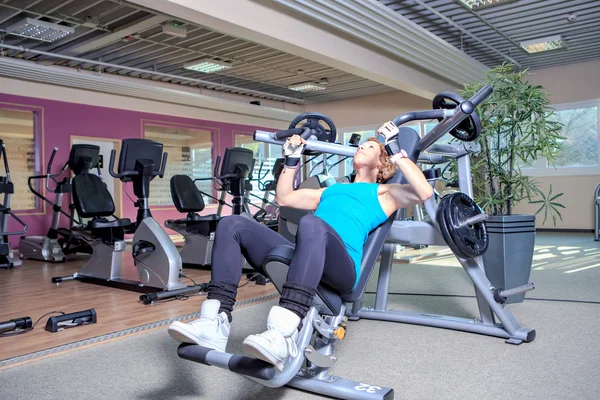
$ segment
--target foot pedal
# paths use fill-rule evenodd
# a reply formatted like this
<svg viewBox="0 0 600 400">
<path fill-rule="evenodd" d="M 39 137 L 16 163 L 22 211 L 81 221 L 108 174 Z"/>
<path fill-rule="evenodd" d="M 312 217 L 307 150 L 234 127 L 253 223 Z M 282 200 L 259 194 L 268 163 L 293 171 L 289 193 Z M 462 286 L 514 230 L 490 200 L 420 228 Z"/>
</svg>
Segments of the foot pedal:
<svg viewBox="0 0 600 400">
<path fill-rule="evenodd" d="M 139 256 L 146 253 L 150 253 L 155 251 L 156 247 L 153 243 L 144 240 L 140 240 L 134 244 L 132 250 L 132 254 L 134 261 L 134 265 L 137 265 L 137 260 Z"/>
<path fill-rule="evenodd" d="M 515 345 L 519 345 L 524 342 L 523 341 L 523 340 L 518 339 L 514 338 L 510 338 L 505 341 L 505 343 Z"/>
<path fill-rule="evenodd" d="M 57 316 L 53 316 L 49 318 L 45 327 L 46 331 L 54 333 L 62 330 L 80 326 L 92 324 L 97 322 L 97 316 L 94 308 L 88 310 L 66 314 Z"/>
<path fill-rule="evenodd" d="M 310 344 L 304 351 L 306 358 L 312 363 L 320 367 L 325 368 L 329 368 L 333 366 L 337 362 L 337 358 L 333 355 L 324 355 L 320 353 Z"/>
</svg>

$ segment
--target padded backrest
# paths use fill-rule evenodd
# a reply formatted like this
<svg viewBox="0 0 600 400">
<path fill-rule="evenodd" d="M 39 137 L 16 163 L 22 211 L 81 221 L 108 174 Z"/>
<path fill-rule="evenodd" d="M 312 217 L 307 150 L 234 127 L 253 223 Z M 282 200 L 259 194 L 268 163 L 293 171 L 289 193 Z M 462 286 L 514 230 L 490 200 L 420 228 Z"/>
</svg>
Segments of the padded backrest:
<svg viewBox="0 0 600 400">
<path fill-rule="evenodd" d="M 199 190 L 191 178 L 186 175 L 174 175 L 170 180 L 170 188 L 172 199 L 178 211 L 182 213 L 193 213 L 202 211 L 205 207 L 205 203 Z"/>
<path fill-rule="evenodd" d="M 363 247 L 363 256 L 361 264 L 361 275 L 358 283 L 352 292 L 341 297 L 344 302 L 353 302 L 362 297 L 367 283 L 373 271 L 378 256 L 381 251 L 396 215 L 395 211 L 388 219 L 388 220 L 372 231 Z M 405 127 L 401 127 L 398 136 L 398 140 L 400 147 L 406 151 L 410 159 L 416 163 L 419 155 L 418 149 L 418 143 L 420 139 L 417 132 L 410 128 Z M 396 173 L 387 183 L 406 183 L 402 173 L 399 169 Z"/>
<path fill-rule="evenodd" d="M 97 167 L 99 163 L 100 147 L 96 145 L 84 144 L 74 144 L 71 149 L 68 161 L 69 169 L 76 175 L 86 172 L 93 168 Z"/>
<path fill-rule="evenodd" d="M 105 217 L 113 215 L 115 211 L 115 207 L 113 199 L 106 185 L 98 176 L 91 174 L 84 173 L 75 176 L 72 181 L 72 187 L 73 203 L 80 217 L 86 218 L 101 217 Z"/>
<path fill-rule="evenodd" d="M 337 182 L 334 177 L 323 175 L 313 175 L 304 180 L 298 187 L 298 189 L 308 188 L 309 189 L 318 189 L 331 186 Z"/>
</svg>

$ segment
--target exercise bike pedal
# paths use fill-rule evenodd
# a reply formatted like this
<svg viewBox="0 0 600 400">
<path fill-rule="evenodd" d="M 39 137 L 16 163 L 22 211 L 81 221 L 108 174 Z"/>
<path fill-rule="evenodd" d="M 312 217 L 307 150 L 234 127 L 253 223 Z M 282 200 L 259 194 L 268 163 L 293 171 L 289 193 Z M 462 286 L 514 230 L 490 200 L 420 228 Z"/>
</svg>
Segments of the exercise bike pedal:
<svg viewBox="0 0 600 400">
<path fill-rule="evenodd" d="M 304 353 L 307 359 L 313 364 L 323 368 L 329 368 L 333 366 L 337 361 L 337 357 L 333 355 L 324 355 L 320 353 L 311 345 L 310 345 L 305 348 Z"/>
<path fill-rule="evenodd" d="M 144 240 L 139 240 L 141 241 L 136 242 L 132 249 L 132 254 L 134 261 L 134 265 L 137 265 L 138 257 L 143 254 L 150 253 L 154 252 L 156 250 L 156 246 L 152 243 Z"/>
</svg>

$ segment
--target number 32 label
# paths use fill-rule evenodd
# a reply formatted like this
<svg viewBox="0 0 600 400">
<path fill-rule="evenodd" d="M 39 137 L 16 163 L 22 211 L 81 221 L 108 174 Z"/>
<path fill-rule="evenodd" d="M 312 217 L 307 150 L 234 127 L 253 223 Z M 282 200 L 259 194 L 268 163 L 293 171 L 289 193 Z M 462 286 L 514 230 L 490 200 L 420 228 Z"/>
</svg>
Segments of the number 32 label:
<svg viewBox="0 0 600 400">
<path fill-rule="evenodd" d="M 358 391 L 364 391 L 367 393 L 372 393 L 370 394 L 377 393 L 375 392 L 382 389 L 382 388 L 378 386 L 372 386 L 368 384 L 360 383 L 357 387 L 356 385 L 354 389 Z"/>
</svg>

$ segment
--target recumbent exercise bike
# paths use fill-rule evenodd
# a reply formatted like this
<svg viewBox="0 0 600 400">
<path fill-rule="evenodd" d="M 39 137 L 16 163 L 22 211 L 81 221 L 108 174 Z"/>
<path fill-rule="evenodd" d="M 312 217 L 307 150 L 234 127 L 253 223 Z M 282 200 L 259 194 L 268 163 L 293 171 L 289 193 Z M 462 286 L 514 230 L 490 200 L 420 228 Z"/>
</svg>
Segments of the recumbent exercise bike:
<svg viewBox="0 0 600 400">
<path fill-rule="evenodd" d="M 92 256 L 82 269 L 71 276 L 53 278 L 54 284 L 67 280 L 79 280 L 83 282 L 103 285 L 150 294 L 154 300 L 200 291 L 205 288 L 205 284 L 187 286 L 181 282 L 182 262 L 176 247 L 162 227 L 153 218 L 148 205 L 149 189 L 151 180 L 164 175 L 167 159 L 167 153 L 163 153 L 163 145 L 155 141 L 144 139 L 123 139 L 118 166 L 118 172 L 114 172 L 116 150 L 111 151 L 109 170 L 111 176 L 133 184 L 135 196 L 139 199 L 134 203 L 138 209 L 136 221 L 133 225 L 129 219 L 113 217 L 115 206 L 111 195 L 106 186 L 98 176 L 89 173 L 89 170 L 97 165 L 99 156 L 99 146 L 79 145 L 73 147 L 70 157 L 70 163 L 86 165 L 82 172 L 73 179 L 73 201 L 79 216 L 92 219 L 84 226 L 79 228 L 93 249 Z M 121 278 L 122 255 L 126 247 L 124 236 L 126 232 L 134 234 L 132 244 L 132 256 L 138 273 L 139 281 L 129 280 Z M 113 216 L 112 220 L 106 218 Z"/>
</svg>

